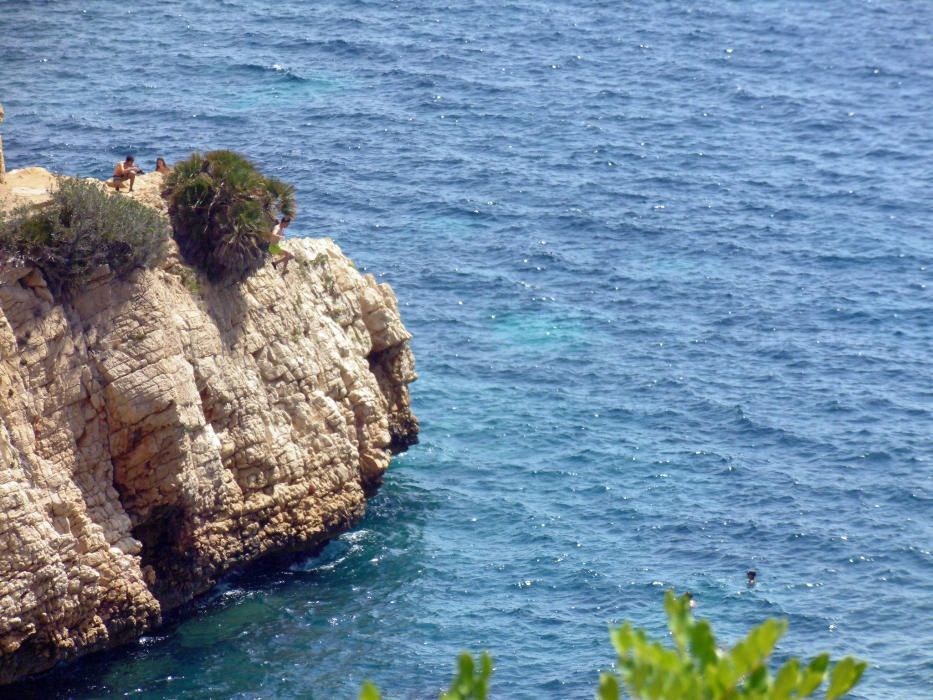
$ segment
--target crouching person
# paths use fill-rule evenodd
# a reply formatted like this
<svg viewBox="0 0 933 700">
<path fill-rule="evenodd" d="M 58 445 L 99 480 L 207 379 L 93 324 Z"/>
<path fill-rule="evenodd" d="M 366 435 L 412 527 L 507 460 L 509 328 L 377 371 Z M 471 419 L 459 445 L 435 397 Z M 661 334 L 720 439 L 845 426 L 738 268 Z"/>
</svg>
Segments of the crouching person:
<svg viewBox="0 0 933 700">
<path fill-rule="evenodd" d="M 129 182 L 129 191 L 132 192 L 137 174 L 142 174 L 143 171 L 135 164 L 133 155 L 127 155 L 125 160 L 117 163 L 114 169 L 114 173 L 113 178 L 114 188 L 118 191 L 122 190 L 123 184 Z"/>
</svg>

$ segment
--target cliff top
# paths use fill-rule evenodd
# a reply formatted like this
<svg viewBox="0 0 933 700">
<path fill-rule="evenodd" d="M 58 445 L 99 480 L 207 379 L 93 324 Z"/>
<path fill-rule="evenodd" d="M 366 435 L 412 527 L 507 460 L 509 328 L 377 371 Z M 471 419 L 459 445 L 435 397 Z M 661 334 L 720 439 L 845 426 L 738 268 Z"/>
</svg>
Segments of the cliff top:
<svg viewBox="0 0 933 700">
<path fill-rule="evenodd" d="M 29 167 L 6 172 L 5 182 L 0 182 L 0 211 L 8 211 L 24 204 L 38 204 L 49 200 L 51 191 L 55 183 L 56 175 L 41 167 Z M 160 193 L 163 177 L 160 173 L 151 172 L 137 177 L 133 192 L 114 193 L 115 196 L 130 197 L 154 208 L 164 211 L 164 206 Z M 93 178 L 85 178 L 89 182 L 98 183 L 101 187 L 105 187 L 104 181 Z"/>
<path fill-rule="evenodd" d="M 0 562 L 0 685 L 91 651 L 125 643 L 157 626 L 163 613 L 209 588 L 225 571 L 271 553 L 312 548 L 356 523 L 394 453 L 415 442 L 418 428 L 410 409 L 407 385 L 416 378 L 409 342 L 391 288 L 362 273 L 328 239 L 291 239 L 285 242 L 296 259 L 286 275 L 267 264 L 239 283 L 214 284 L 182 260 L 173 242 L 159 265 L 122 276 L 96 275 L 64 301 L 55 299 L 38 269 L 23 265 L 0 266 Z M 5 194 L 37 203 L 47 197 L 52 174 L 32 168 L 13 172 Z M 134 197 L 160 207 L 161 174 L 137 177 Z"/>
</svg>

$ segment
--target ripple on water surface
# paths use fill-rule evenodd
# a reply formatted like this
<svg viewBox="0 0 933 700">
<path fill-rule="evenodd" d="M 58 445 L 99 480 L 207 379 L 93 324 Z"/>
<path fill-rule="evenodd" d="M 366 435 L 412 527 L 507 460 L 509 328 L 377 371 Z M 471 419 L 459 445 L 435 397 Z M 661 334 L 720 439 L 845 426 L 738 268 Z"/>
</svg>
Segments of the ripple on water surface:
<svg viewBox="0 0 933 700">
<path fill-rule="evenodd" d="M 665 588 L 690 589 L 726 641 L 769 614 L 789 617 L 791 630 L 778 653 L 855 653 L 872 662 L 859 697 L 933 697 L 930 618 L 933 605 L 931 443 L 933 312 L 930 296 L 933 154 L 928 3 L 650 4 L 479 2 L 445 9 L 431 3 L 294 3 L 236 0 L 205 6 L 169 2 L 105 8 L 66 0 L 52 4 L 8 3 L 1 14 L 3 75 L 4 135 L 9 168 L 40 164 L 65 172 L 102 176 L 129 149 L 144 163 L 220 146 L 246 151 L 266 170 L 296 183 L 300 210 L 294 234 L 333 236 L 360 268 L 393 285 L 414 341 L 421 379 L 412 388 L 424 440 L 398 459 L 360 527 L 310 557 L 235 574 L 184 614 L 130 648 L 85 660 L 24 688 L 35 697 L 352 698 L 367 677 L 398 698 L 436 698 L 460 649 L 491 649 L 497 698 L 586 698 L 612 658 L 605 625 L 629 618 L 663 635 L 661 602 Z M 743 588 L 747 566 L 762 573 L 755 591 Z"/>
</svg>

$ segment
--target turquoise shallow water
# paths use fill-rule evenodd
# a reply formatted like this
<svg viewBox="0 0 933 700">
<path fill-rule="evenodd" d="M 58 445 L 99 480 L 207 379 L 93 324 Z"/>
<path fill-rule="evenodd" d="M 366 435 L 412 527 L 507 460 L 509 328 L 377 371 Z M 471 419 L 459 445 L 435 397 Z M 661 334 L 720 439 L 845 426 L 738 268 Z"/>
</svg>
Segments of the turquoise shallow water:
<svg viewBox="0 0 933 700">
<path fill-rule="evenodd" d="M 933 6 L 924 2 L 733 3 L 477 2 L 446 9 L 427 2 L 262 2 L 90 4 L 69 1 L 1 3 L 0 98 L 8 111 L 4 132 L 9 167 L 41 164 L 66 172 L 103 176 L 126 150 L 145 162 L 182 157 L 193 148 L 234 147 L 299 187 L 298 235 L 331 235 L 360 266 L 393 285 L 414 340 L 421 379 L 412 388 L 423 442 L 396 460 L 364 523 L 314 556 L 233 576 L 186 615 L 129 649 L 88 659 L 18 691 L 41 698 L 352 698 L 366 677 L 396 698 L 435 698 L 460 648 L 491 650 L 498 698 L 587 698 L 612 658 L 606 624 L 628 618 L 661 633 L 664 589 L 690 589 L 727 642 L 767 615 L 787 616 L 792 626 L 780 653 L 854 653 L 872 662 L 858 698 L 933 697 L 933 444 L 933 307 L 931 303 L 933 147 Z M 762 584 L 752 592 L 742 585 L 746 567 L 758 568 Z"/>
</svg>

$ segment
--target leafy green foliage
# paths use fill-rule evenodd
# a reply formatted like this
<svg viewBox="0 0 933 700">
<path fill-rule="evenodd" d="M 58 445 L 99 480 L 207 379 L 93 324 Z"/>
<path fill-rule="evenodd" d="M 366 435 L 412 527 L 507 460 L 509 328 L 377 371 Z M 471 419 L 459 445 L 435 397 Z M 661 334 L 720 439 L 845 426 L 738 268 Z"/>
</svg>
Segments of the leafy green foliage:
<svg viewBox="0 0 933 700">
<path fill-rule="evenodd" d="M 752 629 L 746 637 L 727 650 L 719 648 L 709 623 L 705 620 L 695 620 L 690 612 L 689 599 L 685 596 L 679 598 L 669 591 L 664 603 L 675 648 L 671 649 L 647 638 L 646 634 L 627 623 L 611 632 L 611 638 L 618 655 L 618 674 L 602 674 L 597 697 L 601 700 L 620 700 L 623 686 L 632 697 L 641 700 L 662 700 L 691 699 L 720 700 L 744 698 L 760 700 L 780 700 L 809 697 L 828 679 L 827 700 L 843 697 L 859 680 L 867 664 L 846 657 L 829 672 L 830 659 L 827 654 L 819 655 L 804 667 L 797 658 L 789 659 L 772 678 L 767 662 L 787 628 L 787 622 L 771 619 Z"/>
<path fill-rule="evenodd" d="M 194 153 L 187 159 L 176 164 L 166 181 L 165 195 L 176 240 L 186 260 L 204 270 L 211 279 L 242 278 L 260 267 L 269 248 L 269 235 L 279 215 L 295 216 L 294 188 L 280 180 L 262 175 L 251 162 L 241 155 L 226 149 L 203 154 Z"/>
<path fill-rule="evenodd" d="M 359 696 L 359 700 L 381 700 L 381 695 L 375 686 L 369 682 L 365 682 Z"/>
<path fill-rule="evenodd" d="M 746 637 L 728 650 L 720 650 L 708 621 L 696 621 L 690 613 L 689 597 L 677 597 L 669 591 L 664 602 L 674 645 L 672 649 L 648 638 L 645 632 L 627 623 L 609 633 L 618 654 L 618 673 L 602 673 L 597 692 L 597 700 L 621 700 L 624 688 L 631 698 L 639 700 L 788 700 L 809 697 L 828 679 L 826 700 L 841 698 L 858 683 L 866 667 L 865 663 L 846 656 L 829 671 L 829 654 L 821 654 L 804 666 L 795 658 L 788 660 L 772 678 L 766 663 L 788 627 L 786 621 L 770 619 L 750 631 Z M 478 666 L 470 654 L 464 653 L 459 658 L 457 674 L 449 690 L 440 696 L 440 700 L 487 700 L 492 666 L 491 658 L 484 651 Z M 370 683 L 365 683 L 358 700 L 382 700 L 378 690 Z"/>
<path fill-rule="evenodd" d="M 471 654 L 463 652 L 458 659 L 457 673 L 448 691 L 442 694 L 439 700 L 488 700 L 489 682 L 493 669 L 491 657 L 485 652 L 481 655 L 478 667 Z M 359 696 L 359 700 L 382 700 L 381 696 L 375 686 L 369 682 L 365 683 Z"/>
<path fill-rule="evenodd" d="M 490 678 L 493 670 L 491 657 L 484 651 L 481 656 L 478 669 L 470 653 L 461 653 L 458 662 L 458 672 L 448 691 L 440 696 L 440 700 L 487 700 Z"/>
<path fill-rule="evenodd" d="M 156 211 L 132 199 L 114 195 L 104 191 L 96 184 L 73 178 L 59 178 L 53 191 L 51 201 L 38 205 L 31 205 L 18 208 L 0 222 L 0 259 L 10 259 L 39 268 L 54 294 L 74 292 L 97 270 L 104 264 L 119 276 L 136 267 L 150 267 L 163 258 L 168 235 L 168 225 Z"/>
</svg>

